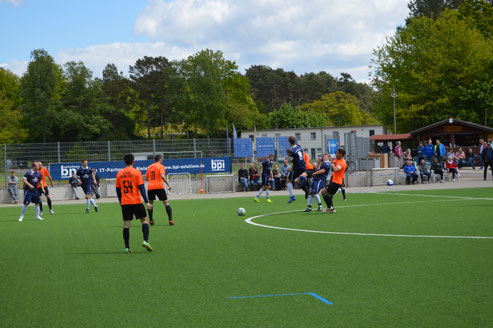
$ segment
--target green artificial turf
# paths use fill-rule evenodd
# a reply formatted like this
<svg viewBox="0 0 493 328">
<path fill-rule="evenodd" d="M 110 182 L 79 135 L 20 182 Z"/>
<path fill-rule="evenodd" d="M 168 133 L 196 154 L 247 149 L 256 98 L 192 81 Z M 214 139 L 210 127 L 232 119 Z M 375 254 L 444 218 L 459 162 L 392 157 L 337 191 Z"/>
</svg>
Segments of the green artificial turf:
<svg viewBox="0 0 493 328">
<path fill-rule="evenodd" d="M 133 221 L 130 244 L 135 253 L 124 255 L 120 209 L 117 204 L 100 204 L 100 213 L 83 214 L 85 204 L 55 206 L 55 215 L 45 214 L 44 222 L 34 221 L 34 209 L 30 206 L 22 223 L 17 222 L 21 208 L 0 208 L 0 327 L 487 327 L 493 324 L 493 239 L 414 238 L 338 235 L 278 230 L 250 225 L 243 221 L 248 217 L 269 213 L 304 209 L 307 203 L 301 198 L 287 206 L 287 196 L 272 197 L 273 203 L 266 204 L 264 194 L 259 205 L 250 198 L 214 199 L 171 201 L 176 226 L 168 226 L 163 204 L 156 204 L 154 213 L 158 224 L 150 228 L 150 242 L 155 250 L 150 254 L 142 246 L 141 222 Z M 253 221 L 270 226 L 322 231 L 453 236 L 493 236 L 493 200 L 473 198 L 493 198 L 493 188 L 405 192 L 410 195 L 382 194 L 348 194 L 349 201 L 343 202 L 340 194 L 335 196 L 336 215 L 298 212 L 260 217 Z M 232 299 L 227 297 L 312 292 L 334 303 L 329 305 L 309 295 Z M 245 207 L 246 217 L 236 215 L 237 207 Z"/>
</svg>

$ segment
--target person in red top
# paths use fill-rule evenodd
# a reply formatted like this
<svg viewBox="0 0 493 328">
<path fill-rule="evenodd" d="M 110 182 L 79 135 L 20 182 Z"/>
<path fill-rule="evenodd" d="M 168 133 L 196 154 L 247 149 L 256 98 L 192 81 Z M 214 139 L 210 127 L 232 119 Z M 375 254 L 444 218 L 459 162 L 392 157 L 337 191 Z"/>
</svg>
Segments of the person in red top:
<svg viewBox="0 0 493 328">
<path fill-rule="evenodd" d="M 452 181 L 456 181 L 455 177 L 456 173 L 458 176 L 458 167 L 456 163 L 453 159 L 452 156 L 449 156 L 447 162 L 446 160 L 445 166 L 448 172 L 451 173 L 452 173 Z"/>
<path fill-rule="evenodd" d="M 331 163 L 332 175 L 331 181 L 322 191 L 322 195 L 327 205 L 325 212 L 331 213 L 335 213 L 336 211 L 333 206 L 333 196 L 343 184 L 344 176 L 347 166 L 346 162 L 344 158 L 345 154 L 345 149 L 338 149 L 335 155 L 336 159 Z"/>
<path fill-rule="evenodd" d="M 49 172 L 42 164 L 43 163 L 39 161 L 38 163 L 40 168 L 39 172 L 41 173 L 42 180 L 44 188 L 44 194 L 47 200 L 47 203 L 49 207 L 50 214 L 55 214 L 52 208 L 52 203 L 51 198 L 49 194 L 49 191 L 46 179 L 47 176 L 50 181 L 51 185 L 51 187 L 55 187 L 53 181 Z M 41 196 L 43 193 L 40 182 L 39 181 L 37 186 L 38 190 L 38 194 L 40 195 L 40 204 L 39 202 L 40 210 L 40 215 L 43 215 L 43 210 Z"/>
<path fill-rule="evenodd" d="M 146 204 L 148 210 L 152 210 L 152 206 L 149 202 L 147 197 L 144 183 L 141 172 L 133 167 L 134 161 L 134 154 L 128 154 L 124 156 L 124 160 L 126 167 L 118 172 L 116 182 L 116 191 L 121 206 L 124 223 L 123 235 L 125 246 L 125 253 L 129 254 L 131 252 L 129 244 L 129 231 L 134 214 L 136 218 L 141 220 L 142 226 L 143 238 L 144 240 L 142 244 L 148 251 L 152 251 L 152 248 L 148 242 L 149 234 L 149 227 L 146 215 L 146 211 L 142 203 L 141 194 Z"/>
<path fill-rule="evenodd" d="M 174 225 L 174 222 L 172 218 L 172 211 L 168 201 L 167 195 L 165 190 L 163 181 L 167 184 L 169 191 L 171 188 L 165 174 L 165 168 L 162 164 L 162 155 L 155 155 L 155 162 L 148 167 L 145 175 L 145 179 L 149 182 L 148 187 L 148 196 L 150 204 L 152 205 L 157 196 L 160 201 L 163 201 L 164 205 L 165 205 L 170 225 Z M 148 211 L 151 225 L 154 225 L 153 214 L 153 209 L 149 210 Z"/>
</svg>

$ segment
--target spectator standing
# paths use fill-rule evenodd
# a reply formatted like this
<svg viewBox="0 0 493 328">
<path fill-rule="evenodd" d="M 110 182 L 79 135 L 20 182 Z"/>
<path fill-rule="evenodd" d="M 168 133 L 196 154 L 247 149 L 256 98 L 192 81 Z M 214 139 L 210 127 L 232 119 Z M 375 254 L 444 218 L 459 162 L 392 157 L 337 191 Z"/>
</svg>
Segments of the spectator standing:
<svg viewBox="0 0 493 328">
<path fill-rule="evenodd" d="M 455 177 L 458 172 L 458 167 L 452 156 L 448 156 L 448 159 L 445 164 L 446 169 L 449 174 L 452 173 L 452 181 L 456 181 Z"/>
<path fill-rule="evenodd" d="M 76 173 L 74 172 L 73 171 L 71 178 L 69 179 L 69 183 L 71 186 L 74 193 L 75 200 L 79 200 L 79 198 L 77 194 L 77 188 L 79 185 L 78 181 L 76 177 Z"/>
<path fill-rule="evenodd" d="M 381 147 L 381 153 L 385 153 L 383 154 L 388 153 L 386 154 L 390 153 L 390 146 L 389 148 L 388 143 L 386 140 Z"/>
<path fill-rule="evenodd" d="M 238 180 L 239 182 L 242 186 L 244 192 L 247 191 L 248 191 L 248 180 L 249 174 L 247 170 L 245 169 L 245 165 L 243 164 L 242 163 L 238 172 Z"/>
<path fill-rule="evenodd" d="M 474 161 L 478 156 L 473 152 L 472 148 L 469 148 L 468 153 L 467 151 L 466 157 L 467 165 L 470 165 L 475 171 Z"/>
<path fill-rule="evenodd" d="M 393 153 L 396 159 L 396 163 L 395 163 L 397 167 L 399 167 L 401 166 L 403 153 L 401 146 L 401 142 L 399 141 L 397 141 L 396 145 L 394 148 Z"/>
<path fill-rule="evenodd" d="M 408 185 L 412 182 L 414 185 L 418 178 L 418 176 L 416 172 L 416 168 L 414 166 L 411 162 L 411 160 L 406 160 L 406 162 L 403 168 L 404 172 L 406 175 L 406 184 Z"/>
<path fill-rule="evenodd" d="M 458 151 L 454 154 L 454 158 L 457 164 L 459 169 L 465 166 L 466 164 L 466 155 L 462 148 L 460 147 Z"/>
<path fill-rule="evenodd" d="M 289 172 L 291 168 L 287 160 L 284 160 L 284 162 L 280 169 L 280 188 L 281 186 L 284 191 L 286 185 L 286 181 L 289 174 Z"/>
<path fill-rule="evenodd" d="M 92 172 L 95 178 L 91 187 L 94 194 L 95 194 L 97 200 L 98 199 L 100 198 L 99 188 L 100 184 L 100 179 L 98 175 L 97 174 L 96 170 L 93 168 L 92 167 Z"/>
<path fill-rule="evenodd" d="M 403 160 L 405 161 L 410 160 L 412 161 L 411 149 L 408 148 L 404 153 L 403 156 Z"/>
<path fill-rule="evenodd" d="M 423 154 L 426 160 L 432 162 L 434 154 L 434 147 L 430 138 L 427 143 L 428 144 L 424 146 Z"/>
<path fill-rule="evenodd" d="M 440 182 L 442 183 L 444 182 L 443 177 L 443 168 L 441 163 L 439 162 L 437 157 L 434 157 L 431 166 L 431 171 L 436 174 L 439 174 L 440 176 Z"/>
<path fill-rule="evenodd" d="M 256 183 L 258 187 L 259 185 L 259 177 L 258 170 L 252 162 L 250 165 L 249 171 L 250 185 L 251 190 L 254 190 L 254 186 Z"/>
<path fill-rule="evenodd" d="M 487 170 L 489 165 L 493 177 L 493 150 L 491 144 L 487 143 L 486 142 L 482 153 L 482 157 L 484 168 L 484 180 L 486 180 L 487 176 Z"/>
<path fill-rule="evenodd" d="M 481 139 L 479 140 L 480 144 L 480 169 L 483 169 L 483 163 L 482 154 L 485 147 L 485 143 L 483 139 Z"/>
<path fill-rule="evenodd" d="M 423 183 L 428 183 L 430 179 L 431 175 L 430 171 L 429 170 L 426 165 L 424 158 L 422 158 L 419 163 L 418 168 L 422 184 Z M 425 179 L 426 176 L 426 181 Z"/>
<path fill-rule="evenodd" d="M 13 204 L 17 204 L 18 202 L 18 189 L 17 185 L 18 183 L 18 179 L 15 175 L 15 171 L 11 171 L 11 174 L 9 178 L 8 179 L 8 190 L 12 198 L 12 202 Z"/>
<path fill-rule="evenodd" d="M 271 182 L 271 190 L 276 190 L 275 188 L 276 184 L 276 180 L 280 179 L 279 178 L 279 168 L 277 164 L 275 164 L 273 169 L 272 170 L 272 176 L 273 178 Z"/>
<path fill-rule="evenodd" d="M 417 151 L 418 163 L 420 163 L 422 158 L 424 158 L 424 153 L 425 147 L 422 141 L 420 141 L 419 144 Z"/>
<path fill-rule="evenodd" d="M 434 152 L 440 163 L 443 163 L 444 159 L 445 161 L 446 151 L 445 146 L 442 144 L 441 143 L 439 139 L 436 139 L 436 144 L 434 148 Z"/>
</svg>

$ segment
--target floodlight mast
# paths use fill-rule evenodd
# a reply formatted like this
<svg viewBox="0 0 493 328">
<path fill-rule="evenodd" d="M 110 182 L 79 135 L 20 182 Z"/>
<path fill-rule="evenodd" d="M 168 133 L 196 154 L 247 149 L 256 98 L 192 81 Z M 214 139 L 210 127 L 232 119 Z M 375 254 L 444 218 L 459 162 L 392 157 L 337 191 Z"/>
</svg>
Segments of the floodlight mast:
<svg viewBox="0 0 493 328">
<path fill-rule="evenodd" d="M 393 86 L 392 93 L 391 95 L 393 99 L 393 112 L 394 128 L 394 134 L 396 134 L 396 117 L 395 100 L 396 96 L 397 98 L 397 93 L 395 91 L 394 84 Z"/>
</svg>

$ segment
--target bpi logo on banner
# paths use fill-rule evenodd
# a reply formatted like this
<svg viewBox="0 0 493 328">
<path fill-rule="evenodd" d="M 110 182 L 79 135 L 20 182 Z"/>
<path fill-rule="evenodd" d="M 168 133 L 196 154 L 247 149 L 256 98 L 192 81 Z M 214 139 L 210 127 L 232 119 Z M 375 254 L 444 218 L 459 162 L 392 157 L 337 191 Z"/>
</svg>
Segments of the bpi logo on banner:
<svg viewBox="0 0 493 328">
<path fill-rule="evenodd" d="M 80 167 L 80 165 L 61 165 L 61 178 L 70 178 L 72 175 L 72 173 L 76 173 L 77 171 Z"/>
<path fill-rule="evenodd" d="M 224 160 L 220 160 L 214 159 L 212 160 L 211 161 L 211 165 L 212 171 L 224 171 L 225 169 L 225 162 Z"/>
</svg>

